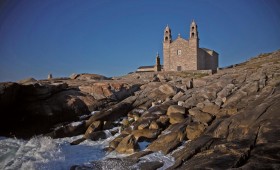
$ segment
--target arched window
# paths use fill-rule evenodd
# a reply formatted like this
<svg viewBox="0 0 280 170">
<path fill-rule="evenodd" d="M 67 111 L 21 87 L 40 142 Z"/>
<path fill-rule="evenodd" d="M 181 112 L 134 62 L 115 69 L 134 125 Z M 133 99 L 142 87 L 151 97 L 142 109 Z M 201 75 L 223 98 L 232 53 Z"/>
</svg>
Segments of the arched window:
<svg viewBox="0 0 280 170">
<path fill-rule="evenodd" d="M 190 34 L 193 36 L 191 37 L 194 37 L 194 33 Z"/>
<path fill-rule="evenodd" d="M 165 41 L 169 40 L 168 39 L 167 35 L 165 38 Z"/>
</svg>

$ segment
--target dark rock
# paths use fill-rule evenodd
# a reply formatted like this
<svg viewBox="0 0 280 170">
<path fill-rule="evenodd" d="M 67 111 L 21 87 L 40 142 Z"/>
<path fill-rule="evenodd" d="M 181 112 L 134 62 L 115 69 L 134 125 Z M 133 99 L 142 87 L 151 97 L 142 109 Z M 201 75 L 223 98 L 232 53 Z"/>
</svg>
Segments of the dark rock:
<svg viewBox="0 0 280 170">
<path fill-rule="evenodd" d="M 110 170 L 114 169 L 125 170 L 130 170 L 134 164 L 136 164 L 138 160 L 137 159 L 121 158 L 107 158 L 109 159 L 100 160 L 91 162 L 85 165 L 75 165 L 70 168 L 72 170 L 95 170 L 106 169 Z"/>
<path fill-rule="evenodd" d="M 84 139 L 85 138 L 87 139 L 92 137 L 90 137 L 92 134 L 93 133 L 101 130 L 103 126 L 103 122 L 101 121 L 94 121 L 87 129 L 84 135 Z"/>
<path fill-rule="evenodd" d="M 96 131 L 98 132 L 93 132 L 88 135 L 87 138 L 88 139 L 92 139 L 90 140 L 96 141 L 102 139 L 106 139 L 107 137 L 107 135 L 105 131 Z"/>
<path fill-rule="evenodd" d="M 148 161 L 150 162 L 142 162 L 138 163 L 138 167 L 134 169 L 137 170 L 135 169 L 148 170 L 156 170 L 164 165 L 164 164 L 163 162 L 155 161 L 150 161 L 152 162 Z"/>
<path fill-rule="evenodd" d="M 69 137 L 78 135 L 82 133 L 86 130 L 86 124 L 83 120 L 83 122 L 77 122 L 68 124 L 64 126 L 61 126 L 57 128 L 51 132 L 46 134 L 46 136 L 49 136 L 53 138 L 58 138 Z"/>
</svg>

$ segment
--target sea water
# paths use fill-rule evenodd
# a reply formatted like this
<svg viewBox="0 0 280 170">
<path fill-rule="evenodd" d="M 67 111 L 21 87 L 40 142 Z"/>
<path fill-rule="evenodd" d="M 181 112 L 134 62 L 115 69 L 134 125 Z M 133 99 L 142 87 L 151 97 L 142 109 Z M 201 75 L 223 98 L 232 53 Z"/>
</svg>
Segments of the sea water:
<svg viewBox="0 0 280 170">
<path fill-rule="evenodd" d="M 69 137 L 58 139 L 53 139 L 49 137 L 41 136 L 37 136 L 27 140 L 12 138 L 0 137 L 0 169 L 9 170 L 16 170 L 20 169 L 25 170 L 42 170 L 63 170 L 70 169 L 71 166 L 75 165 L 79 165 L 86 164 L 92 161 L 115 157 L 122 157 L 127 155 L 118 154 L 115 152 L 107 153 L 103 150 L 109 143 L 112 140 L 119 134 L 112 136 L 109 132 L 106 139 L 97 141 L 86 140 L 78 145 L 70 145 L 71 142 L 82 137 L 82 135 L 73 137 Z M 161 153 L 152 153 L 154 154 L 147 155 L 139 160 L 143 162 L 148 161 L 160 161 L 164 162 L 164 166 L 159 169 L 165 169 L 173 164 L 175 162 L 171 156 L 166 156 Z"/>
<path fill-rule="evenodd" d="M 77 164 L 81 164 L 89 161 L 96 160 L 103 158 L 106 154 L 103 150 L 106 140 L 96 142 L 90 141 L 86 141 L 78 145 L 73 146 L 69 143 L 83 136 L 70 137 L 72 138 L 53 139 L 49 137 L 39 136 L 41 137 L 34 137 L 29 140 L 24 140 L 8 138 L 4 138 L 0 139 L 0 169 L 5 169 L 10 170 L 21 169 L 25 170 L 36 169 L 44 169 L 48 170 L 55 169 L 70 169 L 71 166 Z"/>
</svg>

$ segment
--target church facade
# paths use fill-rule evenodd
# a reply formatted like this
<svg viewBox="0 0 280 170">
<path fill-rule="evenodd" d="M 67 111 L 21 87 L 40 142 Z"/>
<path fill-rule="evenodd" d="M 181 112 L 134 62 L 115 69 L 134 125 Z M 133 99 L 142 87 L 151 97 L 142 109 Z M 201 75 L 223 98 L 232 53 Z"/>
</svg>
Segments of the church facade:
<svg viewBox="0 0 280 170">
<path fill-rule="evenodd" d="M 213 50 L 208 49 L 199 47 L 199 38 L 197 24 L 193 20 L 190 26 L 190 31 L 189 40 L 183 39 L 179 34 L 177 39 L 172 40 L 171 30 L 168 25 L 164 30 L 163 51 L 163 71 L 175 71 L 198 70 L 217 70 L 218 66 L 218 53 Z"/>
</svg>

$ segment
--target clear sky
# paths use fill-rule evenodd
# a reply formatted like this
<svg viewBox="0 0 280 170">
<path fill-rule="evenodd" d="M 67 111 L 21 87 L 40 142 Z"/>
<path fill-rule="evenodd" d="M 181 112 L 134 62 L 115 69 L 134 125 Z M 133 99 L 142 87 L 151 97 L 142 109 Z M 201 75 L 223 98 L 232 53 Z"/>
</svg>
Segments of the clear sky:
<svg viewBox="0 0 280 170">
<path fill-rule="evenodd" d="M 259 54 L 280 49 L 280 0 L 274 0 L 145 0 L 0 0 L 0 81 L 15 81 L 29 77 L 33 77 L 37 79 L 45 79 L 50 72 L 55 77 L 67 77 L 73 73 L 95 73 L 110 76 L 122 75 L 135 70 L 141 65 L 154 65 L 156 53 L 159 52 L 162 62 L 162 44 L 164 27 L 168 24 L 172 31 L 173 40 L 180 33 L 182 37 L 188 39 L 190 23 L 193 19 L 197 22 L 200 39 L 200 47 L 212 48 L 219 53 L 219 67 L 225 66 L 241 62 Z"/>
</svg>

